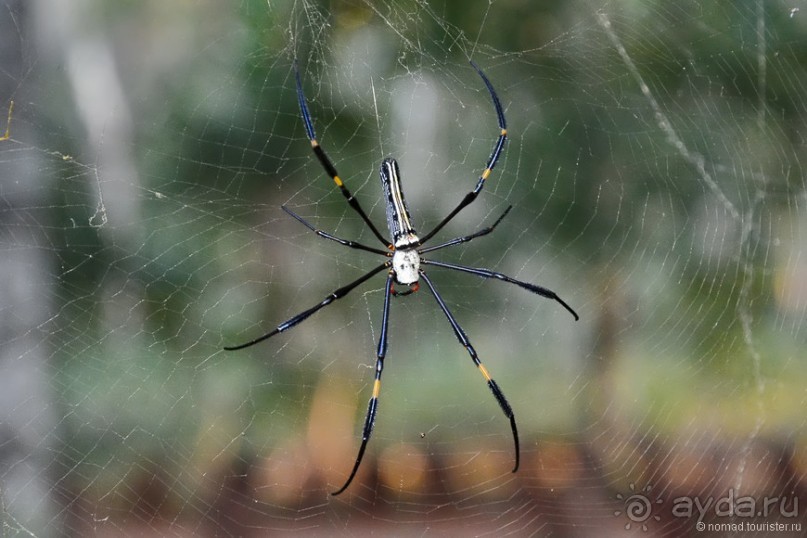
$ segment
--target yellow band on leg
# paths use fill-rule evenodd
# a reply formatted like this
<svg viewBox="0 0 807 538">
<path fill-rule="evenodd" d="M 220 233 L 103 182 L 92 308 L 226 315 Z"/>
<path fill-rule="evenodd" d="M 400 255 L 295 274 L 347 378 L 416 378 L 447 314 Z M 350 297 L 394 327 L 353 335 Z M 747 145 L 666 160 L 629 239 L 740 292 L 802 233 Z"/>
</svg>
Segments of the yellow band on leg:
<svg viewBox="0 0 807 538">
<path fill-rule="evenodd" d="M 380 380 L 376 379 L 373 386 L 372 397 L 374 398 L 378 398 L 380 391 Z"/>
<path fill-rule="evenodd" d="M 14 100 L 10 100 L 8 108 L 8 114 L 6 127 L 4 135 L 0 137 L 0 141 L 10 140 L 10 128 L 11 124 L 14 105 Z"/>
</svg>

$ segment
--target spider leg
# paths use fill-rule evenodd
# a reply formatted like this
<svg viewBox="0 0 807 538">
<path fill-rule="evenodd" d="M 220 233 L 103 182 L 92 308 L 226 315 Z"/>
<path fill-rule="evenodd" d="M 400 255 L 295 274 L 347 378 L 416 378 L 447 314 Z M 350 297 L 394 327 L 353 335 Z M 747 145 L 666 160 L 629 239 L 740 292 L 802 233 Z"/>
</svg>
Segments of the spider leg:
<svg viewBox="0 0 807 538">
<path fill-rule="evenodd" d="M 423 259 L 421 257 L 420 263 L 454 270 L 476 275 L 485 278 L 495 278 L 510 283 L 515 284 L 531 292 L 556 301 L 561 304 L 564 308 L 574 316 L 575 320 L 579 320 L 578 314 L 552 290 L 538 285 L 514 279 L 506 275 L 483 268 L 476 268 L 443 262 Z"/>
<path fill-rule="evenodd" d="M 295 59 L 294 66 L 298 102 L 304 122 L 306 133 L 314 153 L 327 174 L 335 183 L 349 204 L 359 215 L 368 226 L 373 233 L 388 249 L 392 246 L 389 240 L 385 239 L 374 225 L 351 192 L 347 188 L 339 176 L 337 170 L 316 139 L 313 123 L 308 109 L 305 96 L 303 90 L 298 66 Z"/>
<path fill-rule="evenodd" d="M 0 141 L 5 141 L 10 139 L 10 130 L 14 105 L 14 101 L 13 100 L 9 102 L 7 122 L 5 132 L 3 136 L 0 136 Z"/>
<path fill-rule="evenodd" d="M 490 81 L 477 65 L 472 60 L 470 63 L 482 79 L 492 99 L 497 116 L 500 133 L 485 167 L 474 189 L 467 194 L 454 209 L 432 230 L 420 239 L 420 244 L 424 244 L 450 221 L 465 207 L 472 203 L 476 198 L 483 187 L 485 182 L 491 173 L 501 154 L 506 140 L 507 134 L 506 122 L 501 103 Z"/>
<path fill-rule="evenodd" d="M 334 241 L 342 245 L 352 248 L 366 251 L 382 255 L 383 256 L 391 256 L 391 251 L 370 247 L 354 241 L 339 238 L 316 228 L 300 216 L 283 204 L 282 209 L 320 237 Z"/>
<path fill-rule="evenodd" d="M 470 241 L 474 239 L 491 233 L 510 211 L 513 205 L 509 205 L 503 213 L 492 225 L 482 229 L 470 235 L 456 238 L 432 247 L 424 248 L 418 250 L 419 254 L 430 252 Z"/>
<path fill-rule="evenodd" d="M 381 330 L 377 351 L 377 357 L 372 395 L 369 401 L 368 407 L 363 428 L 362 440 L 358 454 L 351 472 L 347 480 L 340 489 L 331 494 L 335 496 L 340 494 L 350 485 L 356 474 L 363 458 L 368 443 L 371 436 L 377 409 L 381 375 L 383 368 L 383 363 L 387 349 L 387 335 L 391 292 L 393 283 L 393 274 L 391 270 L 386 282 Z"/>
<path fill-rule="evenodd" d="M 498 385 L 491 377 L 487 369 L 481 362 L 475 350 L 468 339 L 466 334 L 454 318 L 447 306 L 424 271 L 420 271 L 421 276 L 434 296 L 443 312 L 451 325 L 458 340 L 465 347 L 474 363 L 482 374 L 500 407 L 509 420 L 514 441 L 515 453 L 515 464 L 512 472 L 516 472 L 519 467 L 520 456 L 518 432 L 513 411 L 510 405 Z"/>
<path fill-rule="evenodd" d="M 334 291 L 323 299 L 320 303 L 298 314 L 281 324 L 271 331 L 259 337 L 245 343 L 233 346 L 226 346 L 222 349 L 230 351 L 242 349 L 253 345 L 263 341 L 277 334 L 285 331 L 300 323 L 322 308 L 345 296 L 351 291 L 390 265 L 390 262 L 386 262 L 374 268 L 356 280 Z"/>
</svg>

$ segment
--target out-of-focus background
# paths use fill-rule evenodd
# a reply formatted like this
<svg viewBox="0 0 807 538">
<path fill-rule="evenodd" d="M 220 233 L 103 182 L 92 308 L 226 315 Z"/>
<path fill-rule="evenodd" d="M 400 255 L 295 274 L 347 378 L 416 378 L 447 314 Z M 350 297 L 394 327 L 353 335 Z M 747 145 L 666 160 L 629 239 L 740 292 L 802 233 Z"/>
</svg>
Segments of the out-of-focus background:
<svg viewBox="0 0 807 538">
<path fill-rule="evenodd" d="M 167 536 L 386 535 L 695 536 L 700 522 L 714 534 L 766 535 L 776 524 L 793 536 L 803 533 L 807 471 L 807 193 L 804 176 L 807 105 L 807 4 L 797 1 L 414 2 L 1 0 L 0 5 L 0 137 L 0 259 L 0 521 L 3 536 Z M 293 62 L 297 57 L 319 140 L 374 221 L 386 229 L 377 167 L 384 156 L 397 156 L 415 226 L 426 232 L 474 186 L 499 132 L 488 94 L 468 61 L 476 61 L 496 86 L 512 136 L 482 195 L 439 234 L 443 240 L 480 230 L 512 203 L 515 207 L 493 234 L 432 257 L 495 270 L 554 289 L 581 314 L 578 323 L 557 304 L 507 284 L 430 267 L 429 274 L 515 409 L 522 441 L 522 469 L 512 475 L 512 442 L 507 421 L 427 290 L 392 301 L 385 377 L 374 435 L 357 479 L 342 496 L 330 497 L 352 467 L 372 381 L 383 299 L 381 275 L 292 330 L 249 349 L 227 353 L 221 348 L 258 336 L 379 263 L 374 256 L 321 240 L 280 210 L 284 203 L 323 230 L 373 245 L 375 241 L 312 156 L 296 101 Z"/>
</svg>

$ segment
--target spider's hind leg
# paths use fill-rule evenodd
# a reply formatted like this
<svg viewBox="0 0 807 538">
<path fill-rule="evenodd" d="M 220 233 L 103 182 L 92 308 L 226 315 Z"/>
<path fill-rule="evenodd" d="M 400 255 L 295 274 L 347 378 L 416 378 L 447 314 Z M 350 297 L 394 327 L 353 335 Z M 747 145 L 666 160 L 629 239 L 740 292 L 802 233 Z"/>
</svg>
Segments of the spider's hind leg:
<svg viewBox="0 0 807 538">
<path fill-rule="evenodd" d="M 317 140 L 312 120 L 304 93 L 297 61 L 295 60 L 294 64 L 296 88 L 299 108 L 304 122 L 305 128 L 312 150 L 326 173 L 334 182 L 352 209 L 358 214 L 378 240 L 388 248 L 392 245 L 377 229 L 352 193 L 348 190 L 338 173 L 335 166 Z"/>
</svg>

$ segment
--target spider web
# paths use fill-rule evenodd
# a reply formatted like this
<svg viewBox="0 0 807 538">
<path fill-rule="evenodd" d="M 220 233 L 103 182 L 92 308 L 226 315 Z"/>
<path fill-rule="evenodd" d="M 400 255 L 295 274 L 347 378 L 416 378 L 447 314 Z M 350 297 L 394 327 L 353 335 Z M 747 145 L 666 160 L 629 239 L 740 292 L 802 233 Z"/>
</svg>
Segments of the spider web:
<svg viewBox="0 0 807 538">
<path fill-rule="evenodd" d="M 807 7 L 801 2 L 443 2 L 197 2 L 81 3 L 5 0 L 0 5 L 0 135 L 13 100 L 8 140 L 0 141 L 2 261 L 0 375 L 0 514 L 4 536 L 387 535 L 679 536 L 710 523 L 710 530 L 765 535 L 772 524 L 794 536 L 804 524 L 806 462 L 807 192 L 804 183 Z M 221 350 L 267 331 L 373 267 L 379 259 L 317 238 L 280 209 L 284 203 L 323 230 L 374 246 L 375 239 L 326 177 L 309 148 L 295 98 L 293 60 L 297 57 L 319 140 L 372 219 L 384 229 L 378 163 L 389 154 L 398 158 L 415 227 L 426 233 L 474 186 L 499 132 L 488 94 L 467 60 L 477 61 L 495 86 L 506 112 L 510 139 L 482 194 L 440 233 L 442 240 L 471 233 L 493 222 L 510 203 L 515 207 L 492 235 L 432 255 L 434 259 L 487 268 L 549 287 L 581 313 L 577 323 L 557 304 L 503 283 L 433 268 L 428 272 L 516 412 L 521 440 L 521 470 L 512 475 L 512 439 L 504 416 L 427 290 L 392 301 L 387 359 L 375 430 L 359 474 L 344 494 L 332 498 L 353 464 L 372 380 L 383 299 L 381 275 L 292 330 L 244 351 Z M 757 509 L 744 512 L 739 498 L 754 499 Z M 708 508 L 685 513 L 686 499 Z"/>
</svg>

